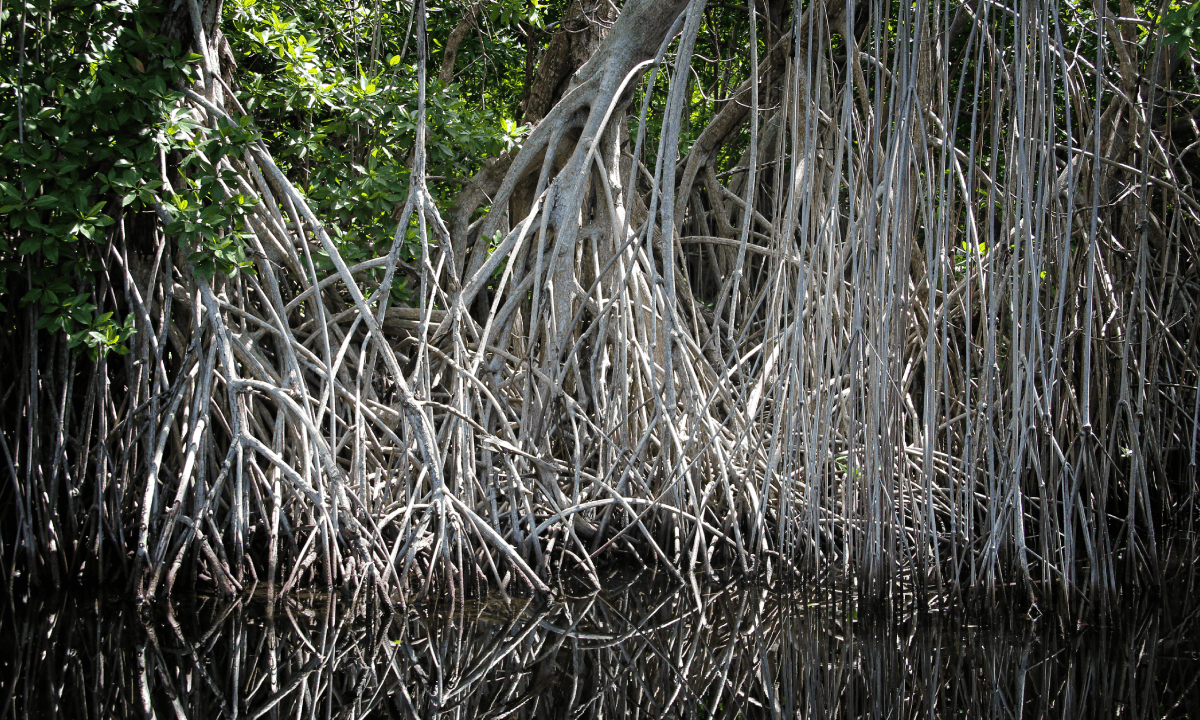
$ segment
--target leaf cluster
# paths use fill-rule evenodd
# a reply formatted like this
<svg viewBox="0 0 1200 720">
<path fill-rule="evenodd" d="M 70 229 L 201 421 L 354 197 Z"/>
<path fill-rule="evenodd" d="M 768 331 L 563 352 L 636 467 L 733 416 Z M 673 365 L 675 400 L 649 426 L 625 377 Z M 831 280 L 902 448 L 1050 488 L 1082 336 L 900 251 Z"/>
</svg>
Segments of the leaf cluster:
<svg viewBox="0 0 1200 720">
<path fill-rule="evenodd" d="M 286 3 L 273 0 L 233 0 L 225 5 L 224 27 L 240 69 L 239 94 L 278 164 L 304 193 L 319 217 L 327 218 L 343 257 L 352 262 L 386 253 L 390 248 L 399 214 L 407 197 L 418 121 L 418 67 L 408 14 L 369 5 L 346 5 L 321 2 Z M 504 64 L 519 67 L 525 52 L 509 33 L 496 32 L 479 48 L 464 47 L 462 78 L 446 84 L 436 81 L 436 58 L 430 62 L 426 101 L 427 170 L 435 200 L 449 200 L 486 159 L 513 148 L 526 131 L 509 113 L 521 86 L 492 83 L 504 102 L 489 102 L 486 93 L 474 102 L 470 86 L 478 86 L 489 65 L 469 50 L 501 55 Z M 521 22 L 521 12 L 537 13 L 537 4 L 506 0 L 479 17 L 480 22 Z M 430 47 L 441 49 L 460 16 L 430 7 Z M 403 254 L 408 261 L 420 255 L 415 227 L 407 230 Z M 401 276 L 393 290 L 400 301 L 410 298 Z M 319 250 L 317 260 L 331 266 Z"/>
<path fill-rule="evenodd" d="M 147 212 L 161 188 L 160 155 L 180 146 L 169 121 L 181 95 L 176 89 L 188 78 L 193 58 L 155 32 L 159 17 L 131 0 L 81 1 L 23 0 L 0 9 L 0 287 L 0 312 L 13 309 L 13 292 L 21 295 L 17 305 L 35 307 L 38 328 L 67 334 L 72 347 L 86 348 L 94 356 L 112 349 L 120 351 L 132 330 L 130 317 L 121 322 L 97 308 L 97 264 L 117 216 Z"/>
<path fill-rule="evenodd" d="M 1180 55 L 1186 54 L 1189 49 L 1200 45 L 1200 0 L 1189 4 L 1173 3 L 1168 11 L 1162 15 L 1161 21 L 1163 26 L 1165 42 L 1175 45 Z"/>
</svg>

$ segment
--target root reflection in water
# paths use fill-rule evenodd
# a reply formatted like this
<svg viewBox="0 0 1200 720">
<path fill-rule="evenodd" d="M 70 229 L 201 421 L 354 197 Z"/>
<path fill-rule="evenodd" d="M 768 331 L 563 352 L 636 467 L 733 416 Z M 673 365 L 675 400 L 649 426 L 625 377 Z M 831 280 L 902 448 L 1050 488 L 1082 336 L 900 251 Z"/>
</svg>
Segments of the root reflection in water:
<svg viewBox="0 0 1200 720">
<path fill-rule="evenodd" d="M 1064 628 L 1053 618 L 900 613 L 857 608 L 853 601 L 819 584 L 802 590 L 752 587 L 740 582 L 691 590 L 643 573 L 613 575 L 602 592 L 565 593 L 556 601 L 477 599 L 453 607 L 428 604 L 391 617 L 359 600 L 335 596 L 292 597 L 269 609 L 249 599 L 229 602 L 200 598 L 140 617 L 130 606 L 102 604 L 93 597 L 62 596 L 4 612 L 0 630 L 0 717 L 319 718 L 641 717 L 970 718 L 1196 717 L 1199 710 L 1194 614 L 1131 605 L 1107 628 Z"/>
</svg>

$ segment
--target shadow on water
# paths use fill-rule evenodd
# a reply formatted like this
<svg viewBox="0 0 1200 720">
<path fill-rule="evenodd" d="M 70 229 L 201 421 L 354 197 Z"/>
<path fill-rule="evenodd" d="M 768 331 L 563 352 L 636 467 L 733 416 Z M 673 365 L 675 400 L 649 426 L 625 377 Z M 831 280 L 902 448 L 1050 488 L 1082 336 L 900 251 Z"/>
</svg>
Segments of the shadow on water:
<svg viewBox="0 0 1200 720">
<path fill-rule="evenodd" d="M 143 616 L 130 606 L 77 596 L 63 596 L 4 611 L 0 634 L 0 718 L 156 717 L 161 718 L 555 717 L 792 717 L 1151 718 L 1200 717 L 1200 660 L 1194 640 L 1197 615 L 1158 604 L 1130 605 L 1113 627 L 1062 629 L 1051 618 L 975 617 L 859 610 L 820 583 L 805 590 L 766 589 L 739 582 L 692 591 L 644 573 L 614 573 L 601 593 L 564 593 L 555 601 L 485 599 L 458 606 L 420 605 L 392 617 L 339 596 L 292 597 L 270 609 L 252 598 L 229 602 L 206 598 L 161 607 Z"/>
</svg>

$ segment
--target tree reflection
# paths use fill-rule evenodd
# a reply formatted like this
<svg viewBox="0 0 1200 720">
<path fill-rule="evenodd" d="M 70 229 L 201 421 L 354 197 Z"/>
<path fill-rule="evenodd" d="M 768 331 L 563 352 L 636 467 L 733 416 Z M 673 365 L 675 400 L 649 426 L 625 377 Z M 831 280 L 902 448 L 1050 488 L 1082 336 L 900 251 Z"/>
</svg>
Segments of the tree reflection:
<svg viewBox="0 0 1200 720">
<path fill-rule="evenodd" d="M 73 595 L 6 611 L 0 630 L 0 717 L 316 718 L 407 717 L 437 718 L 766 717 L 845 718 L 970 717 L 974 718 L 1195 717 L 1200 707 L 1193 694 L 1200 665 L 1191 639 L 1196 614 L 1168 613 L 1160 606 L 1130 606 L 1113 627 L 1064 630 L 1055 620 L 866 610 L 821 582 L 804 590 L 750 587 L 741 581 L 718 587 L 681 587 L 646 572 L 613 574 L 603 592 L 562 592 L 553 603 L 492 597 L 459 604 L 412 607 L 390 616 L 369 597 L 296 596 L 269 608 L 251 596 L 231 602 L 200 598 L 187 605 L 170 604 L 144 618 L 127 607 Z"/>
</svg>

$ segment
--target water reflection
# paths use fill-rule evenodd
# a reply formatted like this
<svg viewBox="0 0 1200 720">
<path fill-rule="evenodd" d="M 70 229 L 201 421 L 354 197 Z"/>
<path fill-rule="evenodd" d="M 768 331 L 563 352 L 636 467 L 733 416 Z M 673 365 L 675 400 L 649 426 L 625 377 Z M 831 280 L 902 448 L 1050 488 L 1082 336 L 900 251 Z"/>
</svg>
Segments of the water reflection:
<svg viewBox="0 0 1200 720">
<path fill-rule="evenodd" d="M 749 587 L 744 583 L 689 590 L 644 573 L 612 575 L 604 592 L 572 595 L 548 603 L 492 598 L 453 608 L 431 605 L 386 615 L 371 598 L 294 597 L 270 611 L 252 599 L 230 602 L 207 599 L 164 607 L 143 618 L 130 608 L 75 596 L 5 610 L 0 630 L 0 698 L 3 717 L 314 718 L 406 717 L 449 718 L 769 717 L 844 718 L 970 717 L 974 718 L 1197 717 L 1200 712 L 1197 647 L 1188 631 L 1197 617 L 1146 607 L 1128 607 L 1117 627 L 1066 632 L 1049 622 L 994 616 L 980 620 L 859 610 L 818 585 L 803 591 Z"/>
</svg>

